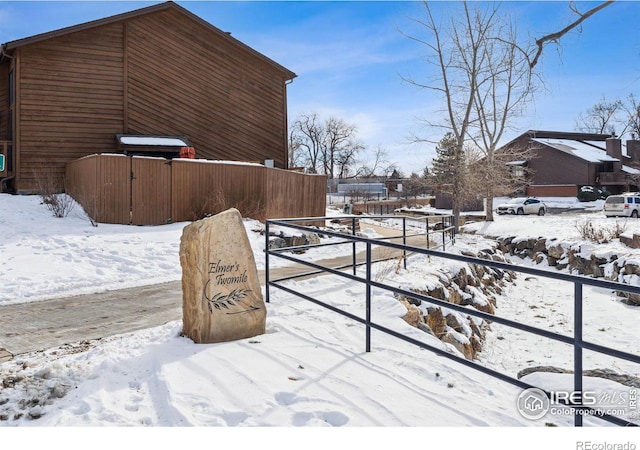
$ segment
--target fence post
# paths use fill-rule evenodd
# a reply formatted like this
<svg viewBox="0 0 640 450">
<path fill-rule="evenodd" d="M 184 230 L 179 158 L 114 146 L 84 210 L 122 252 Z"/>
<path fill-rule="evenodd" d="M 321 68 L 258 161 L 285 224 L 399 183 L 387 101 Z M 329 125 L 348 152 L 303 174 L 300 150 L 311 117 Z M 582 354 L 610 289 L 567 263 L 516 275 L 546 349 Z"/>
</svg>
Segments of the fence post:
<svg viewBox="0 0 640 450">
<path fill-rule="evenodd" d="M 269 279 L 269 222 L 268 219 L 265 223 L 265 299 L 266 303 L 270 303 Z"/>
<path fill-rule="evenodd" d="M 429 222 L 429 216 L 425 217 L 426 225 L 426 229 L 427 247 L 429 250 L 430 246 L 430 239 Z"/>
<path fill-rule="evenodd" d="M 371 279 L 371 273 L 372 257 L 371 253 L 372 249 L 370 240 L 367 240 L 366 245 L 366 307 L 365 316 L 366 334 L 365 351 L 370 353 L 371 349 Z"/>
<path fill-rule="evenodd" d="M 441 220 L 442 230 L 443 252 L 444 251 L 446 251 L 446 229 L 447 227 L 445 225 L 445 217 L 443 216 Z"/>
<path fill-rule="evenodd" d="M 406 216 L 402 216 L 403 222 L 403 246 L 407 246 L 406 237 Z M 403 260 L 404 268 L 406 271 L 407 267 L 407 260 L 406 262 L 407 255 L 406 250 L 407 249 L 403 250 Z"/>
<path fill-rule="evenodd" d="M 456 228 L 452 226 L 450 232 L 452 243 L 455 244 L 456 230 Z"/>
<path fill-rule="evenodd" d="M 582 401 L 583 381 L 582 377 L 583 367 L 583 341 L 582 337 L 583 331 L 583 314 L 582 301 L 583 287 L 581 282 L 575 282 L 574 287 L 574 393 L 580 393 L 579 397 L 580 407 L 583 403 Z M 580 428 L 583 424 L 583 417 L 577 409 L 574 412 L 574 425 Z"/>
<path fill-rule="evenodd" d="M 352 243 L 352 264 L 353 274 L 355 277 L 356 273 L 356 262 L 357 264 L 356 257 L 356 243 L 354 240 Z M 355 236 L 356 234 L 355 225 L 355 221 L 356 221 L 355 217 L 352 217 L 352 235 Z"/>
</svg>

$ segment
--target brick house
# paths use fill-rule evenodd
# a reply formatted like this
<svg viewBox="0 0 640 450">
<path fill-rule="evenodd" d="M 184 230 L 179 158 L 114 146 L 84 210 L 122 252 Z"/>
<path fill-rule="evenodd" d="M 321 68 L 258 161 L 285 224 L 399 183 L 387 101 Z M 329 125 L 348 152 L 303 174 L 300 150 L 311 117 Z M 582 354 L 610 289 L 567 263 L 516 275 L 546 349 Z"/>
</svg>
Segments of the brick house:
<svg viewBox="0 0 640 450">
<path fill-rule="evenodd" d="M 529 130 L 502 147 L 501 151 L 512 151 L 517 154 L 519 148 L 525 150 L 526 157 L 522 158 L 515 157 L 509 164 L 514 176 L 527 176 L 527 195 L 546 196 L 576 196 L 579 188 L 583 186 L 601 186 L 613 194 L 638 189 L 640 185 L 640 140 L 622 140 L 606 134 Z"/>
</svg>

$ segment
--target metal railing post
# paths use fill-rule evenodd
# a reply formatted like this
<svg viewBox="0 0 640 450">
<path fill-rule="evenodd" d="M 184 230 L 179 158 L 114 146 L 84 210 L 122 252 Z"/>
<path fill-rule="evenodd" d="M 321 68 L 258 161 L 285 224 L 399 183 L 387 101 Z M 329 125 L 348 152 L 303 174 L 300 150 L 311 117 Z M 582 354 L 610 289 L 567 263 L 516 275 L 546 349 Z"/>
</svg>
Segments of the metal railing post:
<svg viewBox="0 0 640 450">
<path fill-rule="evenodd" d="M 367 240 L 366 247 L 366 307 L 365 316 L 366 334 L 365 351 L 370 353 L 371 349 L 371 273 L 372 257 L 371 253 L 372 249 L 371 242 Z"/>
<path fill-rule="evenodd" d="M 456 230 L 456 228 L 454 227 L 452 227 L 450 232 L 452 243 L 455 244 Z"/>
<path fill-rule="evenodd" d="M 443 240 L 442 246 L 444 252 L 446 249 L 446 231 L 447 227 L 445 225 L 445 219 L 443 215 L 441 224 L 442 226 L 442 242 Z"/>
<path fill-rule="evenodd" d="M 353 274 L 355 277 L 356 273 L 356 266 L 357 262 L 356 257 L 356 243 L 354 240 L 352 243 L 352 262 Z M 354 236 L 356 235 L 355 224 L 355 217 L 352 217 L 352 235 Z"/>
<path fill-rule="evenodd" d="M 404 216 L 402 217 L 403 221 L 403 246 L 407 246 L 406 235 L 406 217 Z M 407 254 L 406 250 L 407 249 L 403 250 L 403 260 L 404 268 L 406 271 L 407 267 L 407 263 L 406 258 L 407 260 Z"/>
<path fill-rule="evenodd" d="M 577 281 L 574 285 L 574 394 L 579 392 L 580 406 L 582 406 L 583 378 L 582 376 L 583 372 L 583 312 L 582 304 L 583 290 L 583 284 Z M 574 425 L 580 428 L 583 424 L 583 417 L 577 409 L 574 412 Z"/>
<path fill-rule="evenodd" d="M 268 219 L 265 223 L 265 298 L 266 304 L 270 302 L 269 278 L 269 222 Z"/>
<path fill-rule="evenodd" d="M 427 217 L 425 217 L 426 223 L 426 230 L 427 246 L 428 250 L 430 247 L 430 239 L 429 222 L 429 218 Z"/>
</svg>

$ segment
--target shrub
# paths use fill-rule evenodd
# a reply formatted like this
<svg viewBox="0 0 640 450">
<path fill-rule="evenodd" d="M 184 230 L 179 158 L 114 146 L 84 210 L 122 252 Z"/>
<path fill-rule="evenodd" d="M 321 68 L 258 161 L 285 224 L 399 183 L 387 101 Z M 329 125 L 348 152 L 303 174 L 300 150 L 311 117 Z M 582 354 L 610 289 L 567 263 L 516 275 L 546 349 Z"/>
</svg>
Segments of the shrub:
<svg viewBox="0 0 640 450">
<path fill-rule="evenodd" d="M 75 201 L 68 195 L 63 193 L 61 194 L 56 194 L 48 196 L 43 201 L 46 207 L 52 212 L 55 217 L 62 218 L 67 216 L 73 209 L 75 205 Z"/>
<path fill-rule="evenodd" d="M 581 202 L 586 202 L 595 201 L 601 199 L 605 199 L 611 194 L 604 188 L 593 186 L 582 186 L 578 193 L 578 200 Z"/>
<path fill-rule="evenodd" d="M 55 217 L 62 218 L 67 216 L 71 212 L 76 202 L 68 195 L 62 193 L 64 184 L 62 178 L 54 174 L 52 170 L 43 167 L 34 170 L 34 175 L 37 185 L 37 192 L 46 208 L 50 210 Z"/>
<path fill-rule="evenodd" d="M 614 239 L 619 238 L 626 230 L 626 221 L 621 223 L 622 222 L 616 221 L 612 226 L 603 226 L 597 227 L 589 220 L 577 223 L 576 228 L 582 238 L 597 243 L 607 243 Z"/>
</svg>

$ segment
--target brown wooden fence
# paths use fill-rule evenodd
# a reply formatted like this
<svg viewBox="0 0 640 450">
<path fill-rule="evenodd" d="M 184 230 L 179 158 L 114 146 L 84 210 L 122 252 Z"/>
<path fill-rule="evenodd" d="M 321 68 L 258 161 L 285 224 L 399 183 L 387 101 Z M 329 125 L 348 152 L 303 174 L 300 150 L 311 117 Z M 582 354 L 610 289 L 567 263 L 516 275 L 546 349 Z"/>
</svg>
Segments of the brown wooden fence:
<svg viewBox="0 0 640 450">
<path fill-rule="evenodd" d="M 82 205 L 90 216 L 98 222 L 119 224 L 152 225 L 195 220 L 233 207 L 238 209 L 243 216 L 261 220 L 268 218 L 315 217 L 325 215 L 326 201 L 326 176 L 310 175 L 266 167 L 261 165 L 201 160 L 130 157 L 122 155 L 102 154 L 87 156 L 67 164 L 65 188 L 67 193 Z"/>
</svg>

